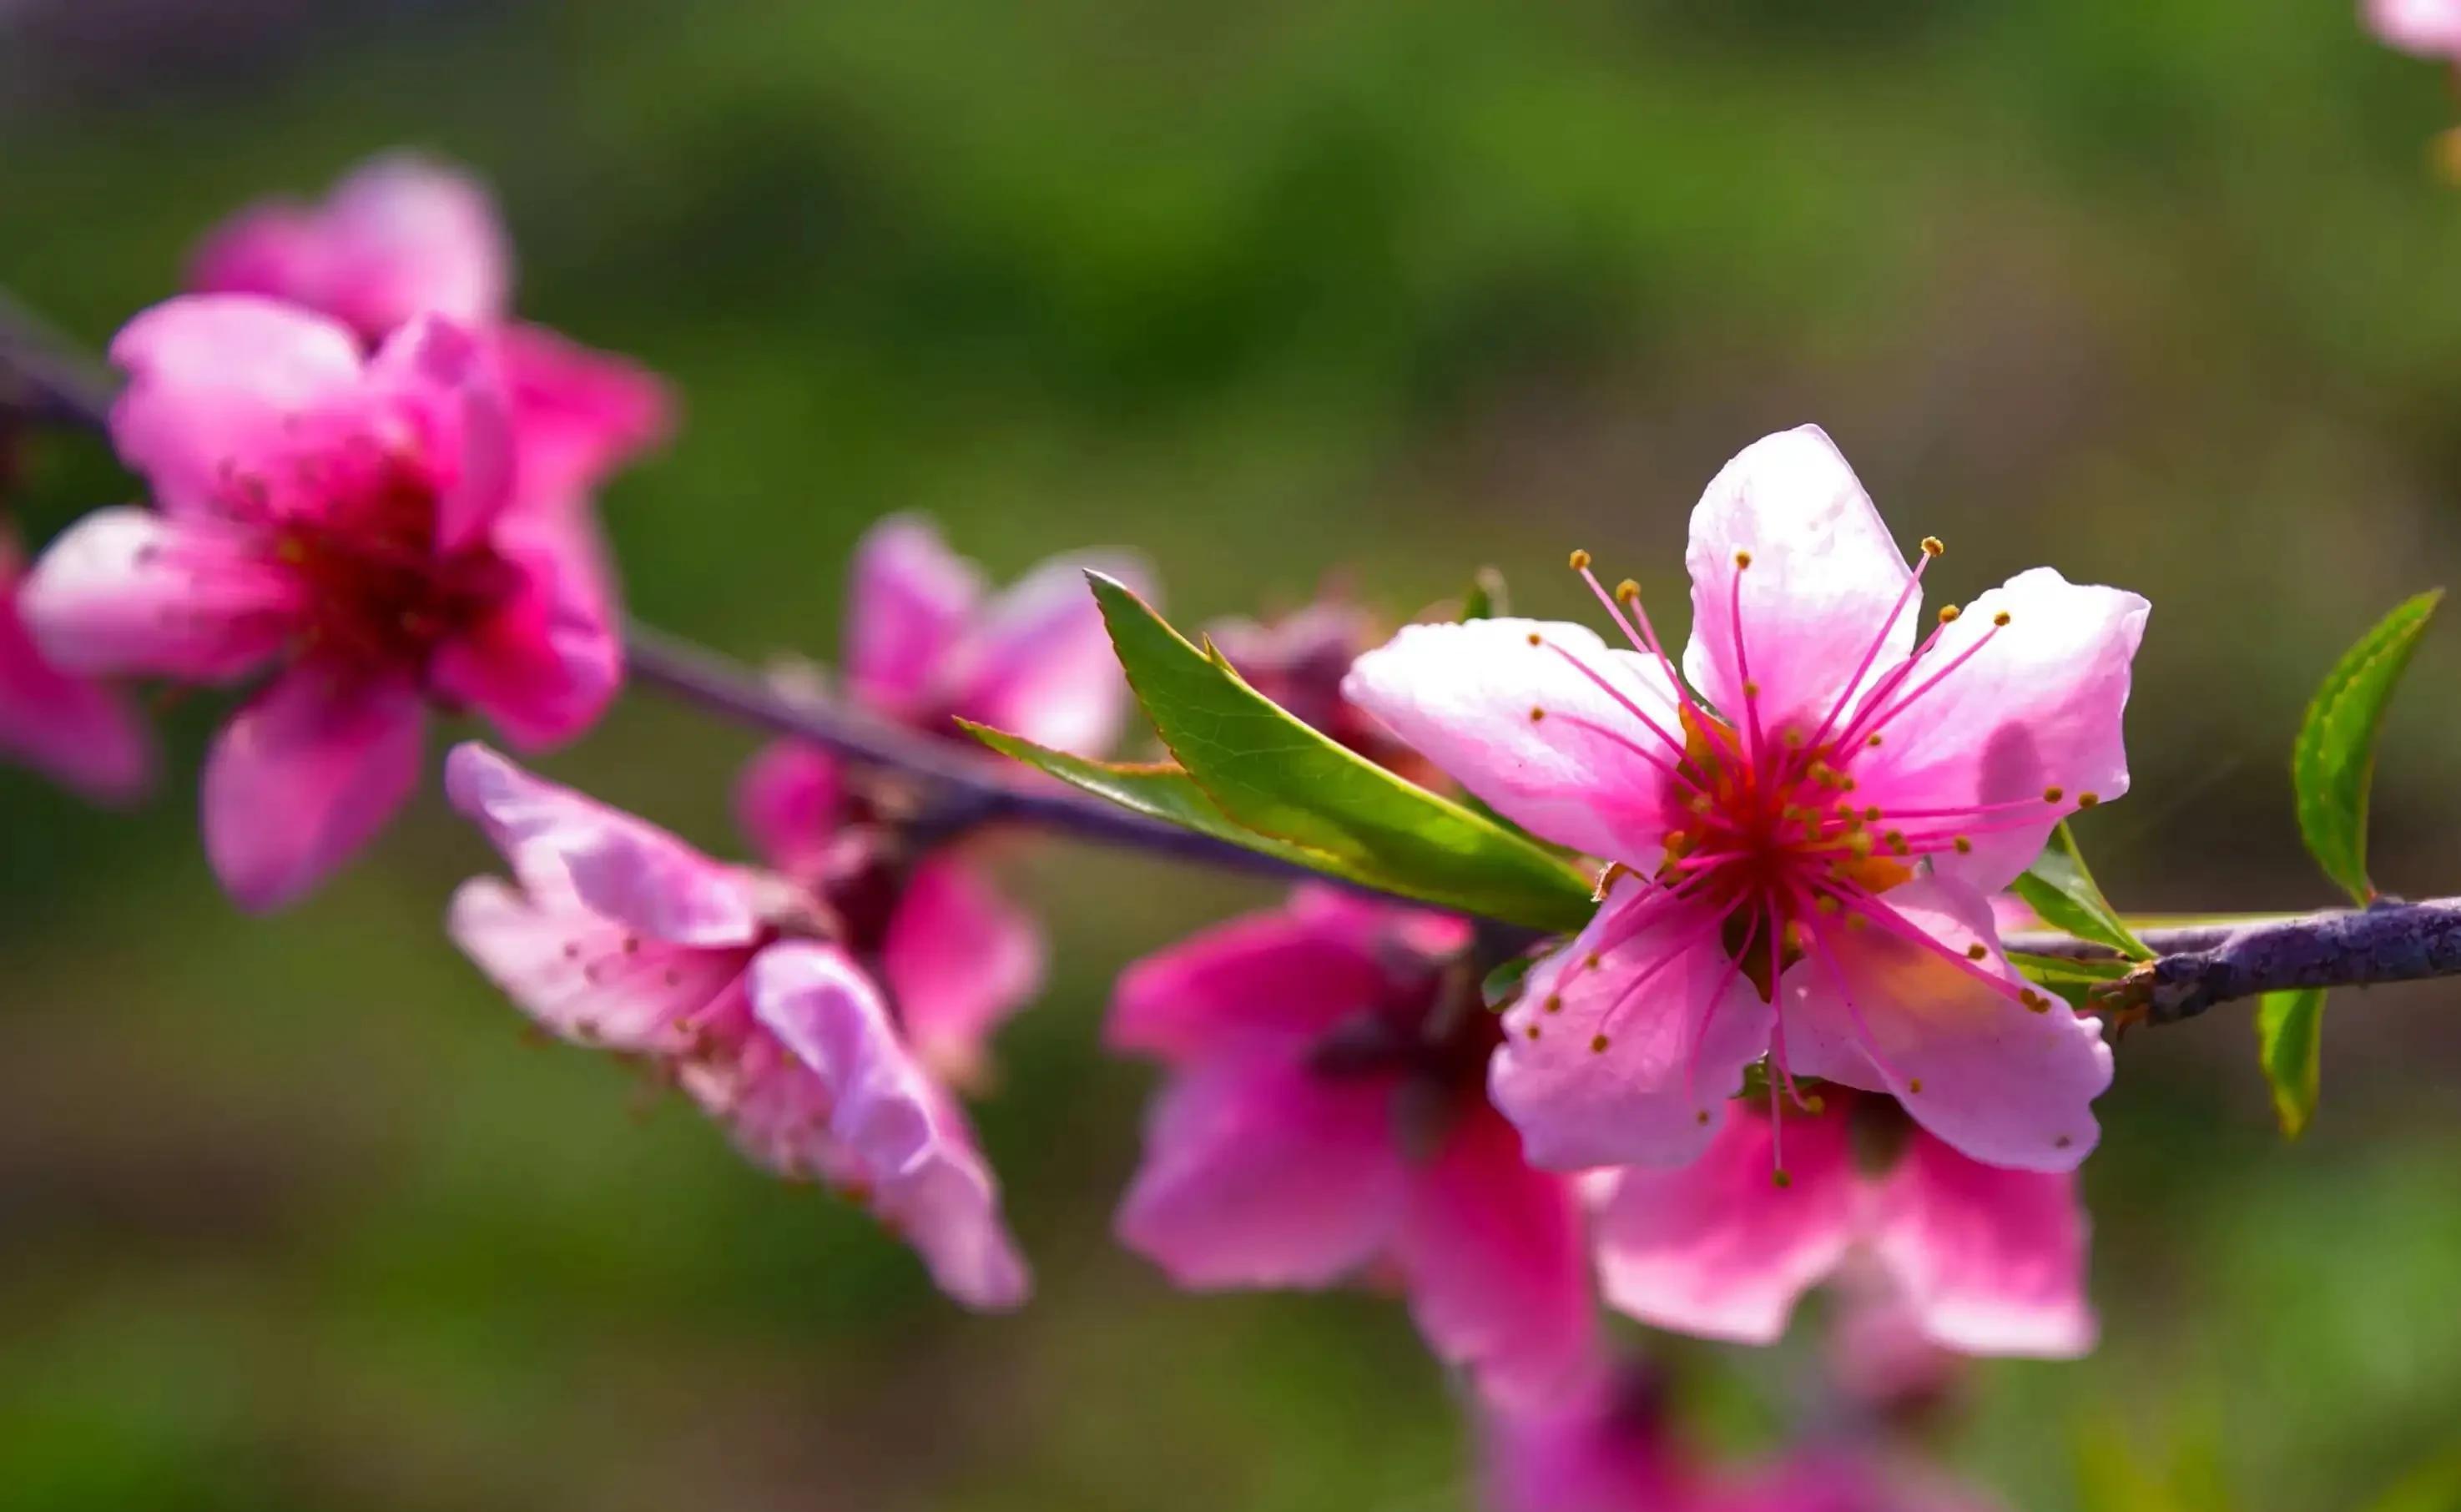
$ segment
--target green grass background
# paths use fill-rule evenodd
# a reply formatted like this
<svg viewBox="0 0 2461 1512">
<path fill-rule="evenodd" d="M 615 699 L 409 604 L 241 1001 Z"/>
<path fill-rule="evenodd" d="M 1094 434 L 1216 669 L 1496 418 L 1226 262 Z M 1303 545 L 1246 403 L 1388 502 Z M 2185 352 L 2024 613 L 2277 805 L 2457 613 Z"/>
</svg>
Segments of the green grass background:
<svg viewBox="0 0 2461 1512">
<path fill-rule="evenodd" d="M 496 181 L 522 248 L 524 309 L 670 373 L 690 407 L 679 443 L 605 500 L 637 611 L 742 655 L 834 650 L 846 547 L 882 512 L 921 508 L 1000 572 L 1074 543 L 1143 546 L 1184 623 L 1303 597 L 1329 570 L 1402 614 L 1494 562 L 1531 609 L 1577 613 L 1566 548 L 1672 595 L 1687 509 L 1718 464 L 1760 433 L 1814 418 L 1836 435 L 1901 534 L 1949 540 L 1934 584 L 1959 599 L 2038 561 L 2154 599 L 2130 719 L 2136 788 L 2084 830 L 2107 886 L 2131 908 L 2281 907 L 2331 902 L 2291 830 L 2285 753 L 2311 682 L 2373 617 L 2461 559 L 2461 206 L 2426 150 L 2455 111 L 2437 70 L 2371 46 L 2341 0 L 1503 0 L 802 4 L 373 5 L 251 31 L 247 13 L 61 7 L 0 36 L 0 281 L 90 341 L 173 287 L 194 237 L 251 196 L 315 190 L 365 153 L 408 142 L 469 160 Z M 1449 1395 L 1395 1308 L 1355 1296 L 1182 1298 L 1106 1239 L 1148 1077 L 1093 1048 L 1108 980 L 1133 955 L 1268 894 L 1258 887 L 1057 844 L 1012 859 L 1056 936 L 1052 990 L 1001 1041 L 1005 1077 L 979 1116 L 1042 1290 L 1019 1317 L 963 1317 L 864 1218 L 743 1168 L 696 1118 L 583 1053 L 537 1049 L 438 930 L 450 886 L 492 859 L 430 798 L 346 879 L 280 919 L 242 920 L 212 888 L 194 841 L 193 761 L 217 700 L 170 707 L 175 777 L 139 817 L 93 814 L 18 772 L 0 784 L 0 1503 L 71 1508 L 1438 1509 L 1467 1506 L 1468 1451 Z M 2242 1012 L 2129 1040 L 2088 1180 L 2107 1345 L 2086 1364 L 1985 1366 L 1945 1450 L 2022 1509 L 2363 1509 L 2402 1482 L 2429 1509 L 2461 1437 L 2461 1004 L 2443 989 L 2341 995 L 2327 1019 L 2323 1111 L 2302 1144 L 2278 1144 Z M 2439 632 L 2392 716 L 2376 799 L 2376 876 L 2396 892 L 2461 888 L 2458 658 Z M 641 695 L 548 770 L 721 846 L 728 780 L 753 741 Z M 1773 1353 L 1675 1347 L 1708 1434 L 1740 1449 L 1777 1431 L 1817 1352 L 1807 1336 Z M 96 446 L 41 447 L 17 508 L 33 540 L 132 488 Z"/>
</svg>

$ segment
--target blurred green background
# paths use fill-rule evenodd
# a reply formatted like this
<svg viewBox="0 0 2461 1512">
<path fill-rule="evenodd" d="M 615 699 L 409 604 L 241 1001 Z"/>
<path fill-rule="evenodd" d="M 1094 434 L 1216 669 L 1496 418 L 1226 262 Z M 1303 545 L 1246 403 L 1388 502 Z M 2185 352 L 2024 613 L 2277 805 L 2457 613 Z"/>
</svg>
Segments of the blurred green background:
<svg viewBox="0 0 2461 1512">
<path fill-rule="evenodd" d="M 2085 833 L 2108 889 L 2139 909 L 2328 904 L 2291 829 L 2283 758 L 2307 690 L 2343 645 L 2400 595 L 2461 576 L 2461 202 L 2429 164 L 2454 105 L 2437 70 L 2372 46 L 2342 0 L 1465 0 L 1213 7 L 1152 0 L 893 4 L 231 5 L 23 0 L 0 18 L 0 281 L 92 342 L 173 287 L 195 237 L 246 199 L 321 188 L 366 153 L 412 143 L 469 161 L 496 182 L 522 250 L 524 310 L 670 373 L 690 407 L 678 444 L 613 487 L 606 508 L 640 613 L 743 655 L 834 648 L 847 545 L 880 513 L 919 507 L 1000 573 L 1076 543 L 1143 546 L 1184 622 L 1302 599 L 1329 569 L 1401 615 L 1497 563 L 1526 608 L 1576 612 L 1566 548 L 1672 594 L 1687 509 L 1718 464 L 1757 435 L 1811 418 L 1830 428 L 1901 534 L 1949 540 L 1935 586 L 1958 599 L 2042 560 L 2154 599 L 2131 716 L 2135 791 Z M 0 773 L 0 1503 L 100 1508 L 1448 1509 L 1469 1505 L 1469 1452 L 1451 1399 L 1396 1309 L 1356 1296 L 1180 1297 L 1106 1240 L 1148 1076 L 1093 1048 L 1109 978 L 1128 959 L 1266 890 L 1062 845 L 1013 858 L 1056 936 L 1052 990 L 1002 1038 L 1005 1079 L 978 1115 L 1041 1288 L 1019 1317 L 964 1317 L 862 1216 L 754 1174 L 697 1118 L 593 1055 L 523 1046 L 514 1014 L 440 939 L 445 895 L 493 858 L 431 799 L 340 884 L 277 920 L 243 921 L 211 886 L 194 841 L 193 762 L 215 699 L 173 705 L 174 777 L 138 818 L 88 813 L 20 772 Z M 2299 1146 L 2274 1137 L 2243 1012 L 2131 1038 L 2088 1173 L 2107 1345 L 2086 1364 L 1984 1366 L 1947 1452 L 2021 1509 L 2363 1508 L 2461 1451 L 2461 1003 L 2446 989 L 2342 994 L 2328 1019 L 2323 1112 Z M 2376 803 L 2376 876 L 2397 892 L 2461 890 L 2461 711 L 2449 631 L 2423 653 L 2391 723 Z M 548 769 L 722 847 L 729 778 L 753 740 L 641 695 Z M 1787 1419 L 1816 1338 L 1770 1353 L 1673 1349 L 1720 1440 L 1749 1447 Z M 32 541 L 130 488 L 95 444 L 44 445 L 18 505 Z"/>
</svg>

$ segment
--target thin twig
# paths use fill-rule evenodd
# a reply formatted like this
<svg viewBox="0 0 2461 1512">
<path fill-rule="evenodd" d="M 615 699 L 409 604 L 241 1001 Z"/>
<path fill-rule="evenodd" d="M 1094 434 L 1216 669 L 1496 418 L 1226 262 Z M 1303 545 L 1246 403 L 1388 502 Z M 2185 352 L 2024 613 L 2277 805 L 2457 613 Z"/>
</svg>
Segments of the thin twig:
<svg viewBox="0 0 2461 1512">
<path fill-rule="evenodd" d="M 1131 812 L 1057 785 L 983 753 L 785 690 L 736 661 L 665 631 L 633 621 L 625 634 L 629 671 L 638 681 L 734 721 L 809 740 L 845 759 L 908 775 L 929 786 L 935 823 L 952 828 L 1012 822 L 1225 869 L 1318 882 L 1328 880 L 1288 862 Z M 2289 988 L 2350 986 L 2461 975 L 2461 899 L 2414 904 L 2381 902 L 2374 906 L 2239 925 L 2205 925 L 2138 931 L 2156 957 L 2114 988 L 2113 1006 L 2141 1011 L 2149 1023 L 2177 1022 L 2225 1001 Z M 108 373 L 0 290 L 0 407 L 35 421 L 107 433 L 113 385 Z M 2108 958 L 2108 948 L 2065 934 L 2023 931 L 2004 941 L 2012 951 L 2074 958 Z M 1490 953 L 1539 938 L 1516 926 L 1485 920 Z"/>
</svg>

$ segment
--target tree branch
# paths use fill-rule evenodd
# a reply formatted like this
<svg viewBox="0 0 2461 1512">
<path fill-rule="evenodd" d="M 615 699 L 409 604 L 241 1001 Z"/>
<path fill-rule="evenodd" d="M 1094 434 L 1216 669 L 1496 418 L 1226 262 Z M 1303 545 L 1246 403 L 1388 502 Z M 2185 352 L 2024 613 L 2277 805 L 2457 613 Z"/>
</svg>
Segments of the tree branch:
<svg viewBox="0 0 2461 1512">
<path fill-rule="evenodd" d="M 1302 867 L 1120 808 L 1041 778 L 997 757 L 786 691 L 738 662 L 636 621 L 625 632 L 628 669 L 640 682 L 731 720 L 810 741 L 847 760 L 908 775 L 930 788 L 931 822 L 949 831 L 992 823 L 1016 823 L 1227 869 L 1298 880 L 1329 881 Z M 2111 1004 L 2159 1025 L 2192 1017 L 2219 1003 L 2289 988 L 2356 986 L 2461 974 L 2461 899 L 2411 904 L 2385 901 L 2370 907 L 2249 923 L 2138 931 L 2157 956 L 2114 986 Z M 34 421 L 106 433 L 114 386 L 110 375 L 0 290 L 0 409 Z M 2025 931 L 2006 938 L 2010 950 L 2075 958 L 2109 958 L 2107 948 L 2063 934 Z M 1537 936 L 1490 920 L 1482 937 L 1504 953 L 1534 944 Z"/>
</svg>

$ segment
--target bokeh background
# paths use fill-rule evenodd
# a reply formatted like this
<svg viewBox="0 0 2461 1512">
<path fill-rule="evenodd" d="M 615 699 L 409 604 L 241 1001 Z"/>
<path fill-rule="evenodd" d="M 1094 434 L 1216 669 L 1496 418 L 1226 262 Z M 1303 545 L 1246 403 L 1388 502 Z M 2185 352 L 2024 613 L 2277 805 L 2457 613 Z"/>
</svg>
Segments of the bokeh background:
<svg viewBox="0 0 2461 1512">
<path fill-rule="evenodd" d="M 2342 0 L 1354 0 L 503 4 L 18 0 L 0 8 L 0 281 L 89 342 L 173 287 L 194 238 L 250 197 L 316 191 L 368 152 L 411 143 L 469 161 L 495 181 L 520 244 L 524 311 L 668 373 L 689 404 L 680 440 L 605 500 L 637 611 L 744 656 L 833 650 L 848 543 L 881 513 L 920 508 L 1003 574 L 1060 546 L 1124 543 L 1149 552 L 1184 622 L 1303 599 L 1331 571 L 1400 616 L 1497 564 L 1527 609 L 1576 611 L 1568 546 L 1671 595 L 1687 508 L 1720 462 L 1760 433 L 1814 418 L 1833 432 L 1902 534 L 1949 540 L 1935 584 L 1959 599 L 2042 560 L 2155 600 L 2130 718 L 2136 787 L 2084 832 L 2108 889 L 2131 908 L 2285 907 L 2329 903 L 2291 827 L 2284 754 L 2306 692 L 2342 646 L 2399 596 L 2461 574 L 2461 202 L 2428 153 L 2456 109 L 2439 70 L 2371 45 Z M 1468 1442 L 1399 1310 L 1356 1296 L 1181 1297 L 1106 1239 L 1148 1077 L 1093 1048 L 1110 977 L 1134 954 L 1268 894 L 1257 886 L 1064 845 L 1017 849 L 1012 867 L 1049 917 L 1059 962 L 1048 997 L 1003 1036 L 1004 1079 L 979 1115 L 1041 1288 L 1019 1317 L 964 1317 L 862 1216 L 751 1172 L 700 1119 L 594 1055 L 537 1048 L 438 930 L 449 887 L 493 859 L 432 799 L 321 897 L 270 922 L 237 917 L 199 858 L 191 778 L 211 699 L 170 706 L 176 775 L 141 815 L 105 816 L 0 771 L 0 1502 L 86 1508 L 1456 1509 L 1471 1504 Z M 1987 1366 L 1944 1451 L 2028 1512 L 2451 1507 L 2461 1422 L 2461 993 L 2342 993 L 2327 1019 L 2322 1115 L 2296 1147 L 2274 1135 L 2244 1012 L 2130 1038 L 2088 1179 L 2107 1344 L 2086 1364 Z M 2461 653 L 2431 640 L 2392 719 L 2376 798 L 2377 877 L 2411 894 L 2461 889 Z M 639 695 L 549 769 L 717 846 L 745 735 Z M 1817 1332 L 1772 1352 L 1669 1346 L 1704 1435 L 1744 1452 L 1787 1422 Z M 72 437 L 35 449 L 16 507 L 32 540 L 131 488 L 96 444 Z"/>
</svg>

